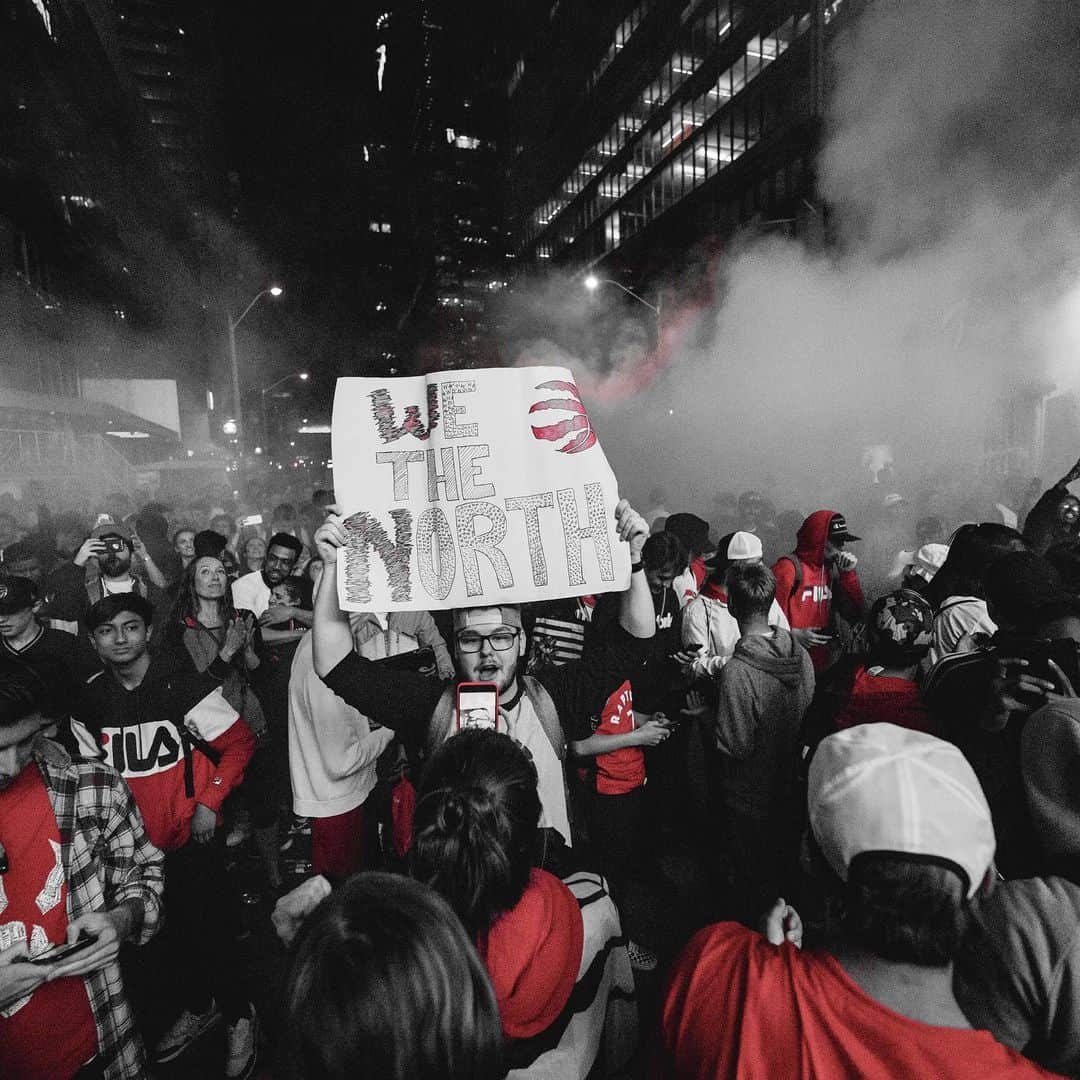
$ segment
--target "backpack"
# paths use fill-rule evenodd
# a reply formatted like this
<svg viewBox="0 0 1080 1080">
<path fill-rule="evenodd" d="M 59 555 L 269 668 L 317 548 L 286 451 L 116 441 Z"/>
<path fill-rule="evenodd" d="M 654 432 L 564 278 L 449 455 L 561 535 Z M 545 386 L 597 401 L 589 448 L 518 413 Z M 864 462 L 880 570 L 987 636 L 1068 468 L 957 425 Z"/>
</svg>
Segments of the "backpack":
<svg viewBox="0 0 1080 1080">
<path fill-rule="evenodd" d="M 865 638 L 865 628 L 862 616 L 854 610 L 847 597 L 839 588 L 839 573 L 834 566 L 830 566 L 828 576 L 829 585 L 832 596 L 830 603 L 828 629 L 833 632 L 839 644 L 841 653 L 856 655 L 864 653 L 867 649 Z M 787 598 L 787 604 L 801 591 L 804 578 L 802 561 L 796 552 L 783 554 L 779 559 L 791 562 L 795 569 L 793 583 Z M 842 612 L 841 607 L 848 609 Z"/>
</svg>

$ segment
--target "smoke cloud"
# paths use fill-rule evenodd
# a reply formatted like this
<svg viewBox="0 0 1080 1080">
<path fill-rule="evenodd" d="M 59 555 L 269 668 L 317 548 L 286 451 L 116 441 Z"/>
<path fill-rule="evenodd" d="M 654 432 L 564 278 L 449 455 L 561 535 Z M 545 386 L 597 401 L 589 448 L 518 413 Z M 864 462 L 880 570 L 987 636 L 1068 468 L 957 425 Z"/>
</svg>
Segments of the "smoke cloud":
<svg viewBox="0 0 1080 1080">
<path fill-rule="evenodd" d="M 517 362 L 567 362 L 589 388 L 590 409 L 623 488 L 643 502 L 650 487 L 664 486 L 669 508 L 708 507 L 717 491 L 767 488 L 781 504 L 808 510 L 869 488 L 862 452 L 873 443 L 892 446 L 898 487 L 974 485 L 989 449 L 1006 450 L 1008 403 L 1026 395 L 1032 404 L 1046 392 L 1080 388 L 1080 201 L 1077 196 L 1080 155 L 1080 76 L 1072 54 L 1080 32 L 1078 5 L 1050 0 L 910 0 L 868 4 L 839 36 L 832 51 L 824 139 L 818 162 L 819 222 L 837 241 L 829 246 L 745 234 L 718 259 L 711 303 L 667 327 L 657 354 L 640 332 L 619 339 L 608 325 L 599 343 L 580 329 L 581 311 L 550 304 L 557 340 L 515 342 Z M 1030 475 L 1036 463 L 1019 459 L 1016 466 Z M 581 285 L 562 282 L 563 296 Z M 1064 463 L 1046 461 L 1047 475 Z"/>
</svg>

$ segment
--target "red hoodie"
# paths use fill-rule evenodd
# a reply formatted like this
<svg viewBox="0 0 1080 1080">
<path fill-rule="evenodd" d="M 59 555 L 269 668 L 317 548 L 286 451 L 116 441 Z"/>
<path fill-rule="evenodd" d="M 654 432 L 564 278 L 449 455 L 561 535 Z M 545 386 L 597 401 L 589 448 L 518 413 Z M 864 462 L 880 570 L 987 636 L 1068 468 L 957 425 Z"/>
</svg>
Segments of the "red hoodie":
<svg viewBox="0 0 1080 1080">
<path fill-rule="evenodd" d="M 838 572 L 825 565 L 824 553 L 831 521 L 838 513 L 831 510 L 818 510 L 806 518 L 797 535 L 796 554 L 802 564 L 802 579 L 797 591 L 792 595 L 796 579 L 796 569 L 790 557 L 781 557 L 772 568 L 777 580 L 776 600 L 786 615 L 792 629 L 811 628 L 826 629 L 830 624 L 834 584 L 860 613 L 865 609 L 865 601 L 856 570 Z M 820 646 L 809 650 L 816 671 L 827 667 L 830 659 L 830 646 Z"/>
</svg>

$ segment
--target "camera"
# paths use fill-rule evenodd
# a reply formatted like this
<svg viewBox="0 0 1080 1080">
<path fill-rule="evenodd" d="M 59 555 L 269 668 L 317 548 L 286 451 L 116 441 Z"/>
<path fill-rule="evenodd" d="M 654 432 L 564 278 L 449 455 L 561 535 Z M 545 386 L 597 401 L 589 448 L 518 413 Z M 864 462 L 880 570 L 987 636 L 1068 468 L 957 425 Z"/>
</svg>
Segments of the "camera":
<svg viewBox="0 0 1080 1080">
<path fill-rule="evenodd" d="M 118 537 L 107 537 L 102 540 L 106 553 L 118 554 L 126 549 L 127 545 L 123 539 Z"/>
</svg>

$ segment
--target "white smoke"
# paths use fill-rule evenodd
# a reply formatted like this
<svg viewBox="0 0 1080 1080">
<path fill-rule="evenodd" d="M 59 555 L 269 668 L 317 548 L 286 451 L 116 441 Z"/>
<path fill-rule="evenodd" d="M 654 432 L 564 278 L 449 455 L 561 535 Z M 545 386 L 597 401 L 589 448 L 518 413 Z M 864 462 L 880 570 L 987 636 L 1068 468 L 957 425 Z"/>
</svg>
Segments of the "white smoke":
<svg viewBox="0 0 1080 1080">
<path fill-rule="evenodd" d="M 909 0 L 868 4 L 834 44 L 818 186 L 836 243 L 823 250 L 785 239 L 745 237 L 720 259 L 716 299 L 649 387 L 607 405 L 601 392 L 590 407 L 623 487 L 639 495 L 660 483 L 681 506 L 706 507 L 716 491 L 768 486 L 780 500 L 808 509 L 868 485 L 862 448 L 879 442 L 893 446 L 899 485 L 968 484 L 985 459 L 987 440 L 1000 440 L 1008 398 L 1080 387 L 1080 206 L 1078 191 L 1080 77 L 1073 52 L 1080 33 L 1080 5 L 1050 0 Z M 515 353 L 521 361 L 569 363 L 576 370 L 593 367 L 587 352 L 556 359 L 533 341 Z M 626 357 L 605 388 L 627 380 Z M 553 314 L 568 329 L 577 312 Z M 640 349 L 630 349 L 630 369 L 642 364 Z"/>
</svg>

